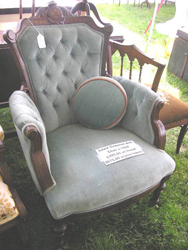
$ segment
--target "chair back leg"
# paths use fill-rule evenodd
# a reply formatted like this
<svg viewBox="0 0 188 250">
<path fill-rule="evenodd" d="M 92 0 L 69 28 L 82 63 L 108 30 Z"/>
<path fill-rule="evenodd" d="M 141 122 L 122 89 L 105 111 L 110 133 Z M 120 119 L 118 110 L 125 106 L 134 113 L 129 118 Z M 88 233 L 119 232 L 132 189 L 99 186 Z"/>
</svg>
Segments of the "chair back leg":
<svg viewBox="0 0 188 250">
<path fill-rule="evenodd" d="M 186 125 L 181 126 L 181 128 L 178 138 L 177 143 L 176 154 L 179 154 L 179 151 L 184 137 L 186 133 L 188 128 L 188 124 L 184 124 Z"/>
</svg>

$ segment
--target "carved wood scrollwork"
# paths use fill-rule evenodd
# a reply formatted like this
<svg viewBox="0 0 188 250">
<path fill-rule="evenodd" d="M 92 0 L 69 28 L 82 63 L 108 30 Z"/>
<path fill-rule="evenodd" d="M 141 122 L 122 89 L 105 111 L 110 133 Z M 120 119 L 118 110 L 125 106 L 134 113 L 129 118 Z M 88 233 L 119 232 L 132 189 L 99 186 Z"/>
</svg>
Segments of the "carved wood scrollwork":
<svg viewBox="0 0 188 250">
<path fill-rule="evenodd" d="M 66 17 L 70 17 L 73 16 L 70 11 L 66 8 L 65 7 L 61 7 L 61 8 L 57 6 L 57 4 L 53 1 L 49 3 L 48 7 L 44 7 L 39 9 L 36 14 L 36 18 L 37 17 L 47 18 L 49 22 L 49 23 L 54 24 L 60 24 L 65 22 Z"/>
</svg>

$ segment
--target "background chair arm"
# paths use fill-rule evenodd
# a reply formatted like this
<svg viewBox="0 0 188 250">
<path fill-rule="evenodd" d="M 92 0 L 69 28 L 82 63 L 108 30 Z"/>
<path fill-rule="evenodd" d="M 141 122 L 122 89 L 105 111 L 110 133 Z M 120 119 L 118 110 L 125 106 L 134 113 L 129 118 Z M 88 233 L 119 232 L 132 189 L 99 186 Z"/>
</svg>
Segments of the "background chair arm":
<svg viewBox="0 0 188 250">
<path fill-rule="evenodd" d="M 153 65 L 156 69 L 156 73 L 155 73 L 153 81 L 151 85 L 151 89 L 155 92 L 157 92 L 161 77 L 163 73 L 165 66 L 164 64 L 160 63 L 153 58 L 150 57 L 134 45 L 135 44 L 128 45 L 120 43 L 119 42 L 110 40 L 109 42 L 108 49 L 107 72 L 108 70 L 109 75 L 113 76 L 112 57 L 115 52 L 118 51 L 120 56 L 120 65 L 121 63 L 120 72 L 120 76 L 123 76 L 124 62 L 124 57 L 127 55 L 129 59 L 129 68 L 125 68 L 129 70 L 129 79 L 132 79 L 133 63 L 133 61 L 138 61 L 139 65 L 139 74 L 138 81 L 141 82 L 142 73 L 144 65 L 147 64 Z"/>
<path fill-rule="evenodd" d="M 140 83 L 121 77 L 117 76 L 113 78 L 118 81 L 124 88 L 126 92 L 128 101 L 127 109 L 125 114 L 123 118 L 120 123 L 120 126 L 131 131 L 149 143 L 154 145 L 161 149 L 164 149 L 166 135 L 164 126 L 158 118 L 159 112 L 163 105 L 162 101 L 156 93 L 147 87 L 140 84 Z"/>
<path fill-rule="evenodd" d="M 51 174 L 50 167 L 50 161 L 47 143 L 46 138 L 46 132 L 45 127 L 39 112 L 36 106 L 30 98 L 25 92 L 21 91 L 15 91 L 11 96 L 9 100 L 9 104 L 12 116 L 22 148 L 30 171 L 34 182 L 37 188 L 41 194 L 50 190 L 55 186 L 55 182 Z"/>
</svg>

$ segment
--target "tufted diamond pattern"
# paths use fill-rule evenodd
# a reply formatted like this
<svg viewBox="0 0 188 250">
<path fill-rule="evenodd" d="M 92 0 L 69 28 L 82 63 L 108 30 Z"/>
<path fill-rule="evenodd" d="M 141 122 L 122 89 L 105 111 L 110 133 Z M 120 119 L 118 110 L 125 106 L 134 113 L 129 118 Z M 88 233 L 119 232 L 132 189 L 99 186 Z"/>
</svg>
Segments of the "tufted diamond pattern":
<svg viewBox="0 0 188 250">
<path fill-rule="evenodd" d="M 86 80 L 92 77 L 101 75 L 101 66 L 102 60 L 104 39 L 103 34 L 93 30 L 85 24 L 66 24 L 64 25 L 42 26 L 36 27 L 40 33 L 44 35 L 46 44 L 46 48 L 40 49 L 37 43 L 37 39 L 38 33 L 35 28 L 31 26 L 26 28 L 22 34 L 18 37 L 18 46 L 27 70 L 36 100 L 37 105 L 41 116 L 44 122 L 47 132 L 51 132 L 59 127 L 71 124 L 77 123 L 76 117 L 74 115 L 72 107 L 72 98 L 77 87 Z"/>
</svg>

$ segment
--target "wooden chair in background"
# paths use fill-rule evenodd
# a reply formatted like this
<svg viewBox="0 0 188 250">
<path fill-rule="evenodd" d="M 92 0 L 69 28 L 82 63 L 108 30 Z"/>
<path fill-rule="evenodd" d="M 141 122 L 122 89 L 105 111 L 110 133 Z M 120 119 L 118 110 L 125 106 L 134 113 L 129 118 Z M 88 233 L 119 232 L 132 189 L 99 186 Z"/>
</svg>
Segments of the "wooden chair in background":
<svg viewBox="0 0 188 250">
<path fill-rule="evenodd" d="M 153 65 L 156 69 L 156 72 L 154 76 L 153 82 L 149 84 L 148 82 L 142 82 L 145 84 L 151 86 L 151 89 L 159 94 L 164 100 L 164 106 L 161 110 L 159 115 L 159 119 L 163 122 L 166 130 L 169 129 L 180 126 L 181 128 L 178 138 L 177 143 L 176 149 L 176 153 L 179 153 L 180 148 L 184 137 L 186 133 L 188 124 L 188 105 L 179 99 L 168 93 L 159 88 L 160 81 L 165 65 L 158 62 L 152 58 L 149 57 L 134 45 L 127 45 L 119 43 L 114 41 L 110 41 L 109 46 L 109 55 L 107 65 L 107 69 L 109 74 L 113 76 L 112 63 L 112 57 L 117 50 L 120 55 L 120 75 L 123 76 L 123 70 L 125 69 L 124 65 L 124 59 L 126 54 L 129 62 L 129 68 L 125 68 L 129 71 L 129 79 L 132 79 L 134 70 L 133 69 L 133 61 L 137 61 L 139 65 L 139 70 L 137 70 L 137 74 L 139 71 L 139 75 L 137 81 L 141 82 L 141 79 L 144 65 L 147 64 Z"/>
</svg>

